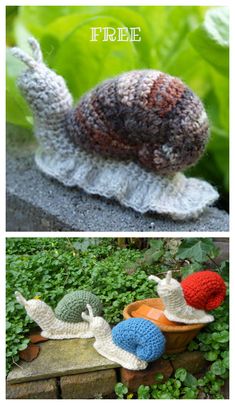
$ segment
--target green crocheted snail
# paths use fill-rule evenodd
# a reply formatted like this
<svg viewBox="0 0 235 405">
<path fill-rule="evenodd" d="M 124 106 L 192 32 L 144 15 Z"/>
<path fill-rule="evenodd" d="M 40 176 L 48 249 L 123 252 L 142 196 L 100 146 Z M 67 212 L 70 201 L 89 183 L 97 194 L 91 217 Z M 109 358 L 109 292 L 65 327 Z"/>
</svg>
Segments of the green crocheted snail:
<svg viewBox="0 0 235 405">
<path fill-rule="evenodd" d="M 57 339 L 82 338 L 88 338 L 93 337 L 93 333 L 90 329 L 89 324 L 82 319 L 81 315 L 87 308 L 87 304 L 91 306 L 93 312 L 98 316 L 102 314 L 102 304 L 98 297 L 88 291 L 78 290 L 80 291 L 74 291 L 67 294 L 60 300 L 55 309 L 55 311 L 44 302 L 38 299 L 32 299 L 27 301 L 20 292 L 15 292 L 16 298 L 19 303 L 24 306 L 28 316 L 38 324 L 42 330 L 41 335 L 46 338 Z"/>
</svg>

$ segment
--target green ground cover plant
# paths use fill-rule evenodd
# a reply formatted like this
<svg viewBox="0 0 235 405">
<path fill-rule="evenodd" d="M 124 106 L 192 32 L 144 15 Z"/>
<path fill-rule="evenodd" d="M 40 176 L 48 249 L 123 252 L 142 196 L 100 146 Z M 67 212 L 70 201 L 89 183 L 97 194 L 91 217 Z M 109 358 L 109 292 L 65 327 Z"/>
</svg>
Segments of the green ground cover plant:
<svg viewBox="0 0 235 405">
<path fill-rule="evenodd" d="M 208 113 L 211 126 L 211 139 L 208 146 L 207 152 L 197 165 L 188 171 L 188 174 L 205 178 L 217 187 L 222 197 L 220 204 L 226 209 L 228 205 L 228 153 L 229 111 L 228 104 L 229 70 L 228 10 L 222 7 L 214 8 L 195 6 L 182 7 L 160 6 L 130 6 L 120 7 L 98 6 L 94 7 L 44 6 L 8 6 L 7 11 L 7 46 L 17 45 L 28 51 L 27 38 L 33 34 L 40 42 L 47 64 L 64 77 L 75 100 L 102 80 L 112 77 L 122 72 L 134 69 L 157 69 L 179 77 L 201 97 Z M 17 89 L 15 81 L 23 66 L 7 52 L 7 122 L 30 129 L 33 124 L 31 112 Z M 102 27 L 141 27 L 142 42 L 90 42 L 90 28 L 95 26 Z"/>
<path fill-rule="evenodd" d="M 188 399 L 197 398 L 222 398 L 221 388 L 228 377 L 229 361 L 228 343 L 229 339 L 229 287 L 228 261 L 224 261 L 218 266 L 215 261 L 219 251 L 211 239 L 205 238 L 171 239 L 150 239 L 142 246 L 148 246 L 143 249 L 135 248 L 139 245 L 128 240 L 125 247 L 120 246 L 120 240 L 108 238 L 92 240 L 92 245 L 88 239 L 70 238 L 7 238 L 6 254 L 7 270 L 6 312 L 7 372 L 19 359 L 18 351 L 26 348 L 29 341 L 26 335 L 35 324 L 29 319 L 24 310 L 15 300 L 14 293 L 17 289 L 28 299 L 38 296 L 54 308 L 66 292 L 78 289 L 85 289 L 93 292 L 101 299 L 104 307 L 104 318 L 113 325 L 123 319 L 122 314 L 123 308 L 133 301 L 156 296 L 155 286 L 147 280 L 148 273 L 159 275 L 170 269 L 176 268 L 174 276 L 180 278 L 199 270 L 210 267 L 217 271 L 225 280 L 227 287 L 227 295 L 223 304 L 213 312 L 216 321 L 207 325 L 189 345 L 188 350 L 200 350 L 208 361 L 209 365 L 204 375 L 194 377 L 185 370 L 177 370 L 175 376 L 170 378 L 166 383 L 162 383 L 162 375 L 156 375 L 156 384 L 150 387 L 140 386 L 137 395 L 138 399 L 153 398 L 184 398 Z M 129 393 L 127 388 L 119 383 L 116 387 L 116 394 L 118 398 L 134 398 L 136 394 Z"/>
</svg>

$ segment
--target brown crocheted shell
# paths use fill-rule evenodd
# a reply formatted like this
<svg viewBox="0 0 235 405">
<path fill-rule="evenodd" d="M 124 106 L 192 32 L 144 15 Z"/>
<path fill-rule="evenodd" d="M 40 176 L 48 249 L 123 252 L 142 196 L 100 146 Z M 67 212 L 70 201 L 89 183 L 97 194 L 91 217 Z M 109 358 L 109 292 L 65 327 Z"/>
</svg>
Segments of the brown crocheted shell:
<svg viewBox="0 0 235 405">
<path fill-rule="evenodd" d="M 203 152 L 208 138 L 208 121 L 203 105 L 197 96 L 179 79 L 157 71 L 144 70 L 142 71 L 132 71 L 104 82 L 86 94 L 80 101 L 77 107 L 72 111 L 68 121 L 68 132 L 73 142 L 88 151 L 93 152 L 105 157 L 123 160 L 135 161 L 147 169 L 162 174 L 171 174 L 192 165 L 199 159 Z"/>
</svg>

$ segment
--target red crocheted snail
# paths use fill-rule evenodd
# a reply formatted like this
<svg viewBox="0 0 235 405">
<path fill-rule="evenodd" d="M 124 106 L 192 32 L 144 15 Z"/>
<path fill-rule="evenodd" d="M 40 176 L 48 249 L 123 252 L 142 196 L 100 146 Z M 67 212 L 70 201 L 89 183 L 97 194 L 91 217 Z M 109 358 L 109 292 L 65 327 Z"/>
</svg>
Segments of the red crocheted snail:
<svg viewBox="0 0 235 405">
<path fill-rule="evenodd" d="M 154 280 L 157 284 L 157 293 L 163 301 L 165 306 L 164 314 L 169 320 L 188 324 L 199 323 L 207 323 L 213 321 L 214 319 L 213 315 L 209 315 L 204 311 L 209 311 L 217 308 L 224 300 L 226 293 L 226 286 L 224 281 L 219 274 L 211 270 L 207 269 L 187 276 L 180 284 L 177 280 L 173 279 L 171 271 L 167 273 L 166 278 L 162 280 L 155 276 L 150 276 L 149 279 Z"/>
</svg>

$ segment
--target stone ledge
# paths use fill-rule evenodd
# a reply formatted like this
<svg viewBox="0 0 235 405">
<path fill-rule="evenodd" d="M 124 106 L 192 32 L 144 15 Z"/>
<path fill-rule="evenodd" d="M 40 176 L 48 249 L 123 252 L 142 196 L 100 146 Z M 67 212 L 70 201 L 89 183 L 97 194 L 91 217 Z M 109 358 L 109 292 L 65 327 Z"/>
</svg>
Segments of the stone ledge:
<svg viewBox="0 0 235 405">
<path fill-rule="evenodd" d="M 34 155 L 35 143 L 31 141 L 26 141 L 22 144 L 20 138 L 25 136 L 24 132 L 17 135 L 15 132 L 21 132 L 18 128 L 11 127 L 8 131 L 9 140 L 7 162 L 7 231 L 14 231 L 120 231 L 202 231 L 228 231 L 229 225 L 229 218 L 227 213 L 214 207 L 209 207 L 197 221 L 176 222 L 168 218 L 153 214 L 140 214 L 131 209 L 123 207 L 117 202 L 97 196 L 91 196 L 77 188 L 67 188 L 53 179 L 48 178 L 38 170 L 34 161 Z"/>
<path fill-rule="evenodd" d="M 24 383 L 14 384 L 7 383 L 6 390 L 6 399 L 54 399 L 58 398 L 58 390 L 56 380 L 55 378 L 51 379 L 37 381 Z"/>
<path fill-rule="evenodd" d="M 157 383 L 155 377 L 157 373 L 162 373 L 165 381 L 173 375 L 175 370 L 180 367 L 186 368 L 191 374 L 196 374 L 202 371 L 207 365 L 202 353 L 198 352 L 186 352 L 177 354 L 172 356 L 172 360 L 159 359 L 149 364 L 146 370 L 136 371 L 127 370 L 112 362 L 97 353 L 93 347 L 94 339 L 72 339 L 68 340 L 49 340 L 39 344 L 41 349 L 39 355 L 36 359 L 29 363 L 22 361 L 19 364 L 20 368 L 15 366 L 8 376 L 7 381 L 7 398 L 12 399 L 45 399 L 56 398 L 71 399 L 76 398 L 81 399 L 113 397 L 116 382 L 121 380 L 128 388 L 130 392 L 135 392 L 140 385 L 149 385 Z"/>
<path fill-rule="evenodd" d="M 34 361 L 29 363 L 22 361 L 18 362 L 20 367 L 14 367 L 7 377 L 8 382 L 13 383 L 17 383 L 44 379 L 54 377 L 60 377 L 66 375 L 70 375 L 90 372 L 92 371 L 110 369 L 120 367 L 119 365 L 101 356 L 93 347 L 94 339 L 70 339 L 66 340 L 50 340 L 39 344 L 41 349 L 38 357 Z"/>
</svg>

